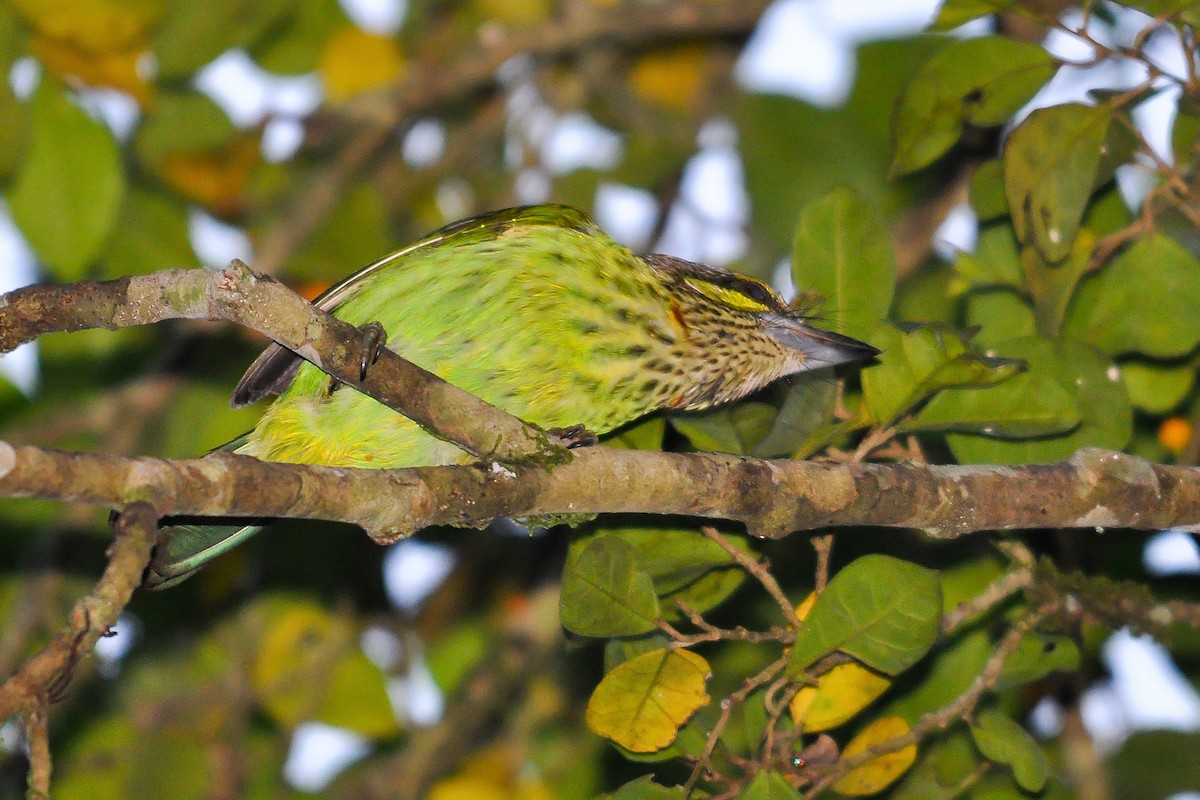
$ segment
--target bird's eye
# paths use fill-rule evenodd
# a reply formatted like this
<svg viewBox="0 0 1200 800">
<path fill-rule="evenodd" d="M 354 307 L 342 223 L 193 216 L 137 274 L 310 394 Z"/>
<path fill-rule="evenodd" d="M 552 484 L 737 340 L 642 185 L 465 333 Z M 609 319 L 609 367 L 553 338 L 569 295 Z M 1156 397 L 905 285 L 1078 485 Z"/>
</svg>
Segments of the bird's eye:
<svg viewBox="0 0 1200 800">
<path fill-rule="evenodd" d="M 774 300 L 769 290 L 764 286 L 758 283 L 752 281 L 739 279 L 731 282 L 730 287 L 754 301 L 762 305 L 770 307 L 774 305 Z"/>
</svg>

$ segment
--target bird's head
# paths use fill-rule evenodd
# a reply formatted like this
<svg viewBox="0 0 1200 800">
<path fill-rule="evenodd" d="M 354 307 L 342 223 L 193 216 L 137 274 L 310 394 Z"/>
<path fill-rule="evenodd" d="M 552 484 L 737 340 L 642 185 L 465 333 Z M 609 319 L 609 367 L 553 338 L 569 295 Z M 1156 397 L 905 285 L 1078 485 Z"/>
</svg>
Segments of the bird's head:
<svg viewBox="0 0 1200 800">
<path fill-rule="evenodd" d="M 666 290 L 674 336 L 669 360 L 681 381 L 680 390 L 668 404 L 679 409 L 698 409 L 736 400 L 781 377 L 845 363 L 869 359 L 880 352 L 877 348 L 849 337 L 811 326 L 803 313 L 787 304 L 771 287 L 756 278 L 664 255 L 648 255 L 643 258 L 659 275 Z"/>
</svg>

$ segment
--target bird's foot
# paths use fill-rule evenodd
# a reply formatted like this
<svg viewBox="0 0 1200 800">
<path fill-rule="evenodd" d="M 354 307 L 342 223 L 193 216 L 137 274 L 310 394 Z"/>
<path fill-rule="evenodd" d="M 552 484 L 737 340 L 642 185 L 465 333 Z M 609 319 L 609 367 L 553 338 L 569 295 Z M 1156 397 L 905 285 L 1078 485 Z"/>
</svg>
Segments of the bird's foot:
<svg viewBox="0 0 1200 800">
<path fill-rule="evenodd" d="M 564 441 L 568 449 L 591 446 L 597 444 L 599 440 L 597 435 L 582 425 L 574 425 L 569 427 L 550 428 L 547 432 L 551 435 Z"/>
<path fill-rule="evenodd" d="M 386 331 L 381 323 L 375 321 L 360 326 L 362 352 L 360 358 L 360 368 L 359 381 L 365 380 L 368 368 L 377 361 L 380 354 L 387 342 L 387 335 Z"/>
</svg>

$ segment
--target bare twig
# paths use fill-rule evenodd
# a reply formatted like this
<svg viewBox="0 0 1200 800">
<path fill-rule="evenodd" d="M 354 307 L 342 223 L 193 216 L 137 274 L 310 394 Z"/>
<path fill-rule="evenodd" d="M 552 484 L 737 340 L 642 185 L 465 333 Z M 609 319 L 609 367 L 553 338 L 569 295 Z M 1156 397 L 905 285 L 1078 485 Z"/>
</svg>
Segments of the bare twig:
<svg viewBox="0 0 1200 800">
<path fill-rule="evenodd" d="M 681 600 L 677 600 L 676 604 L 692 624 L 700 629 L 700 633 L 684 634 L 664 619 L 659 620 L 658 625 L 676 644 L 685 647 L 708 642 L 732 640 L 754 643 L 761 643 L 771 641 L 787 644 L 794 640 L 794 634 L 779 626 L 775 626 L 766 631 L 752 631 L 740 625 L 731 629 L 719 628 L 710 624 L 698 613 Z"/>
<path fill-rule="evenodd" d="M 29 707 L 24 714 L 24 734 L 29 755 L 30 764 L 27 776 L 27 797 L 33 800 L 48 800 L 50 794 L 52 762 L 49 744 L 48 713 L 48 703 L 45 698 L 41 698 Z"/>
<path fill-rule="evenodd" d="M 786 654 L 765 667 L 755 675 L 746 679 L 741 687 L 720 702 L 721 713 L 708 736 L 704 748 L 683 788 L 683 796 L 690 796 L 691 791 L 701 777 L 710 766 L 711 757 L 722 734 L 729 721 L 733 708 L 744 702 L 749 695 L 757 689 L 771 682 L 786 667 L 789 658 Z"/>
<path fill-rule="evenodd" d="M 785 620 L 793 630 L 798 630 L 801 624 L 793 604 L 787 597 L 770 571 L 770 564 L 764 560 L 760 561 L 736 548 L 712 526 L 704 526 L 702 530 L 705 536 L 716 543 L 729 554 L 734 561 L 758 581 L 778 605 Z"/>
<path fill-rule="evenodd" d="M 73 610 L 71 627 L 55 636 L 43 650 L 23 663 L 14 675 L 0 685 L 0 718 L 6 718 L 20 710 L 28 711 L 48 700 L 52 687 L 62 688 L 64 675 L 68 677 L 80 657 L 90 652 L 99 638 L 114 625 L 140 582 L 157 535 L 158 512 L 146 502 L 129 505 L 116 519 L 116 535 L 105 571 L 90 593 L 78 601 Z"/>
<path fill-rule="evenodd" d="M 1018 569 L 1003 575 L 987 587 L 981 594 L 970 600 L 959 604 L 956 608 L 943 616 L 941 628 L 943 635 L 951 633 L 973 618 L 1003 602 L 1018 592 L 1029 587 L 1033 581 L 1033 572 L 1029 569 Z"/>
<path fill-rule="evenodd" d="M 851 770 L 881 755 L 894 752 L 921 741 L 932 732 L 945 729 L 954 723 L 969 717 L 985 694 L 996 684 L 1005 662 L 1018 648 L 1022 639 L 1049 615 L 1058 609 L 1057 601 L 1031 611 L 1014 624 L 1001 640 L 979 674 L 965 692 L 942 709 L 924 714 L 906 734 L 873 746 L 858 754 L 843 758 L 822 773 L 804 795 L 809 798 L 815 797 Z"/>
<path fill-rule="evenodd" d="M 810 541 L 816 555 L 814 590 L 818 596 L 823 593 L 827 585 L 829 577 L 829 565 L 834 538 L 832 534 L 826 534 L 812 537 Z"/>
</svg>

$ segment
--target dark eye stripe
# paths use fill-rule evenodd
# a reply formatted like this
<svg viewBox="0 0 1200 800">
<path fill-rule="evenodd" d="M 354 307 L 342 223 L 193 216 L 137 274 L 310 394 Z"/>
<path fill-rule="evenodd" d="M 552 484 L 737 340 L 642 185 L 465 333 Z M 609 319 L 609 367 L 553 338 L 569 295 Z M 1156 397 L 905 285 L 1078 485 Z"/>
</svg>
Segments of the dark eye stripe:
<svg viewBox="0 0 1200 800">
<path fill-rule="evenodd" d="M 772 308 L 775 304 L 774 299 L 768 290 L 761 285 L 751 281 L 741 280 L 734 280 L 729 284 L 729 288 L 735 290 L 756 302 Z"/>
</svg>

